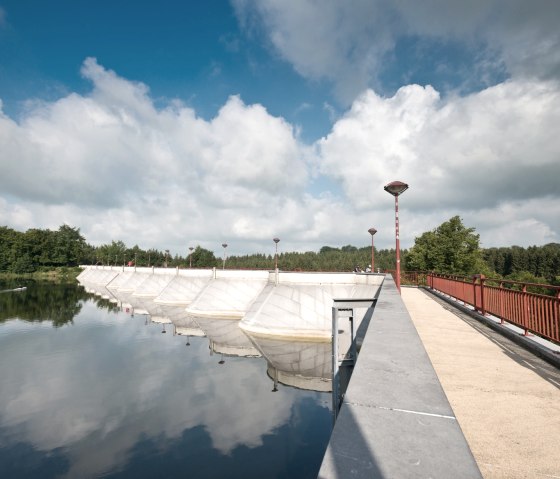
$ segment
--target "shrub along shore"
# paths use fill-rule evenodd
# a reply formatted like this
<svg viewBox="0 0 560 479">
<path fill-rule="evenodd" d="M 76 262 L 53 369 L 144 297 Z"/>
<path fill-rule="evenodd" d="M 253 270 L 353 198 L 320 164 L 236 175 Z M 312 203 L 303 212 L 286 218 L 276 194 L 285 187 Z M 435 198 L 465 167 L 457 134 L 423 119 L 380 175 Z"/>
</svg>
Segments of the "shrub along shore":
<svg viewBox="0 0 560 479">
<path fill-rule="evenodd" d="M 27 280 L 42 281 L 65 282 L 74 282 L 82 270 L 80 267 L 60 267 L 47 270 L 36 271 L 31 273 L 22 273 L 0 272 L 0 280 L 17 280 L 22 279 Z"/>
</svg>

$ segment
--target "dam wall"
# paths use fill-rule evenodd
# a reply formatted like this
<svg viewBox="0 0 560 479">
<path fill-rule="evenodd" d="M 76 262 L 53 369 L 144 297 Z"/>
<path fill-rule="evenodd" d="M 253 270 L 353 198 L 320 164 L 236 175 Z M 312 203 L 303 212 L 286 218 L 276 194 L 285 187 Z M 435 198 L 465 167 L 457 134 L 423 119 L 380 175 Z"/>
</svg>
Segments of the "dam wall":
<svg viewBox="0 0 560 479">
<path fill-rule="evenodd" d="M 332 302 L 361 300 L 372 303 L 383 281 L 385 275 L 353 273 L 313 273 L 252 270 L 188 269 L 90 266 L 83 266 L 84 270 L 77 279 L 89 291 L 133 309 L 136 314 L 148 314 L 154 317 L 173 317 L 181 327 L 194 320 L 230 319 L 238 321 L 238 326 L 246 333 L 263 336 L 299 338 L 303 340 L 330 340 L 332 333 Z"/>
</svg>

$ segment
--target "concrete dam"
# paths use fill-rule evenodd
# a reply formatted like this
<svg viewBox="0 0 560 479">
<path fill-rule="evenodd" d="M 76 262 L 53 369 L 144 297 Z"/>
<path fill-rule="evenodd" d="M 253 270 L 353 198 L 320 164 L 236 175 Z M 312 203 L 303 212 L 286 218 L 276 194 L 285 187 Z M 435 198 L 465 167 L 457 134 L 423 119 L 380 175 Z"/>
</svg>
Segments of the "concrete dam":
<svg viewBox="0 0 560 479">
<path fill-rule="evenodd" d="M 333 306 L 338 303 L 343 310 L 351 309 L 356 327 L 372 305 L 384 280 L 385 275 L 350 273 L 314 273 L 253 270 L 186 269 L 85 266 L 78 279 L 86 290 L 114 303 L 132 314 L 148 315 L 152 322 L 171 326 L 175 334 L 207 337 L 214 353 L 231 356 L 264 356 L 268 364 L 268 374 L 273 381 L 300 388 L 327 391 L 332 390 L 333 352 L 332 348 L 333 326 Z M 351 347 L 354 337 L 352 328 L 342 327 L 337 331 L 337 349 L 341 351 L 339 359 L 343 362 Z"/>
</svg>

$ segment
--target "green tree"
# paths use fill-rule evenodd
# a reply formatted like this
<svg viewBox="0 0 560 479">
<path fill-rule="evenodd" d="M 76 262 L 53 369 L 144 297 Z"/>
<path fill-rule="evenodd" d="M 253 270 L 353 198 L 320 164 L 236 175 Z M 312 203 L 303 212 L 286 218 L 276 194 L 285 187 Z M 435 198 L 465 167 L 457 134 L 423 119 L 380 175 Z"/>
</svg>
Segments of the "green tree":
<svg viewBox="0 0 560 479">
<path fill-rule="evenodd" d="M 560 244 L 556 243 L 550 243 L 543 246 L 532 246 L 525 248 L 517 246 L 483 249 L 483 258 L 491 269 L 498 275 L 502 277 L 527 273 L 541 279 L 550 284 L 557 284 L 557 278 L 560 273 Z"/>
<path fill-rule="evenodd" d="M 543 277 L 536 276 L 532 273 L 525 271 L 509 274 L 505 279 L 522 283 L 543 284 L 548 284 L 549 282 Z M 526 291 L 533 293 L 541 294 L 554 295 L 556 291 L 547 289 L 533 286 L 528 286 Z M 513 289 L 520 289 L 519 285 Z"/>
<path fill-rule="evenodd" d="M 199 246 L 197 246 L 192 253 L 192 263 L 193 267 L 203 268 L 206 267 L 213 267 L 217 265 L 217 260 L 214 255 L 213 252 L 203 248 Z"/>
<path fill-rule="evenodd" d="M 102 264 L 115 265 L 122 265 L 126 260 L 126 253 L 127 249 L 125 244 L 121 241 L 116 241 L 112 240 L 111 244 L 107 244 L 100 246 L 97 250 L 97 256 L 99 257 Z"/>
<path fill-rule="evenodd" d="M 479 244 L 479 235 L 475 233 L 475 228 L 468 228 L 464 226 L 459 216 L 455 216 L 432 231 L 424 233 L 415 239 L 415 244 L 408 252 L 406 256 L 406 268 L 410 270 L 427 271 L 434 271 L 442 273 L 463 274 L 483 273 L 487 274 L 490 270 L 483 261 Z"/>
<path fill-rule="evenodd" d="M 18 240 L 18 238 L 22 234 L 14 230 L 3 225 L 0 229 L 0 271 L 10 271 L 14 260 L 14 246 Z"/>
<path fill-rule="evenodd" d="M 41 267 L 49 267 L 54 264 L 52 256 L 55 244 L 55 235 L 56 233 L 50 230 L 30 229 L 25 232 L 23 236 L 26 250 L 32 264 L 33 270 L 35 270 Z"/>
<path fill-rule="evenodd" d="M 74 228 L 67 225 L 62 225 L 55 234 L 54 243 L 53 260 L 54 264 L 62 266 L 75 266 L 79 264 L 85 250 L 86 246 L 85 238 L 80 233 L 79 228 Z"/>
</svg>

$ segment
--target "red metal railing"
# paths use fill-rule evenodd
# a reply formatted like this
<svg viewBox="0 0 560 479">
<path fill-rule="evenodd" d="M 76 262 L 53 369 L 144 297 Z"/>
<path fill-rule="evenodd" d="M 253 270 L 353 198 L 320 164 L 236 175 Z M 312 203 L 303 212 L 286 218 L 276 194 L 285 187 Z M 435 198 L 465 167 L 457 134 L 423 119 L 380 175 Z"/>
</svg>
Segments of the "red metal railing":
<svg viewBox="0 0 560 479">
<path fill-rule="evenodd" d="M 477 311 L 484 315 L 490 314 L 500 319 L 502 323 L 506 321 L 524 329 L 525 334 L 533 333 L 560 344 L 560 286 L 556 286 L 491 279 L 478 275 L 468 278 L 458 276 L 437 274 L 426 274 L 427 287 L 443 293 L 472 306 Z M 527 288 L 549 291 L 552 295 L 528 292 Z"/>
<path fill-rule="evenodd" d="M 414 271 L 401 271 L 401 284 L 405 285 L 426 286 L 427 284 L 427 275 L 430 274 L 426 272 Z M 396 275 L 396 270 L 383 270 L 383 273 L 391 274 L 394 280 Z"/>
</svg>

